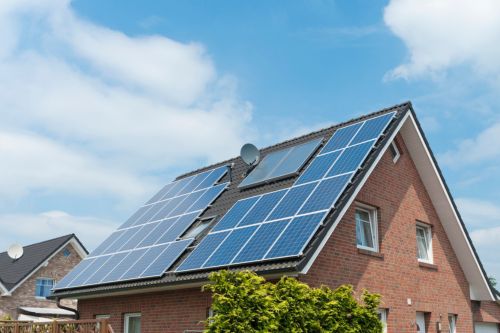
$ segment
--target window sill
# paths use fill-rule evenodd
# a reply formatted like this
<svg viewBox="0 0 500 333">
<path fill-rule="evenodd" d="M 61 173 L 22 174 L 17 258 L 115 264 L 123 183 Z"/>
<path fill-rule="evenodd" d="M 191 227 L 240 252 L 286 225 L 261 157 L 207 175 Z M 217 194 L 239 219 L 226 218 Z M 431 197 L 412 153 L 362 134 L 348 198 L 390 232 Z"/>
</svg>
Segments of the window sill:
<svg viewBox="0 0 500 333">
<path fill-rule="evenodd" d="M 372 250 L 363 249 L 361 248 L 357 248 L 358 254 L 361 254 L 370 256 L 384 260 L 384 254 L 380 253 L 381 252 L 376 252 Z"/>
<path fill-rule="evenodd" d="M 419 266 L 420 267 L 428 269 L 437 271 L 438 270 L 438 266 L 434 264 L 420 261 L 418 262 Z"/>
</svg>

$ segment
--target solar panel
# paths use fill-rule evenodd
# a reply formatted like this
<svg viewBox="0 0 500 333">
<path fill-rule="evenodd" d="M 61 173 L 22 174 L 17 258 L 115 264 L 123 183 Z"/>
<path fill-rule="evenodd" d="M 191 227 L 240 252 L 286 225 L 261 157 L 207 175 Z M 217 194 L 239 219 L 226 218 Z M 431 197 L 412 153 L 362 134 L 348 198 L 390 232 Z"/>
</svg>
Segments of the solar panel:
<svg viewBox="0 0 500 333">
<path fill-rule="evenodd" d="M 179 258 L 179 254 L 184 252 L 188 246 L 192 243 L 193 239 L 187 239 L 172 243 L 162 252 L 160 254 L 140 275 L 141 278 L 148 277 L 160 276 L 166 271 L 165 267 L 169 267 Z"/>
<path fill-rule="evenodd" d="M 212 231 L 219 231 L 223 230 L 230 229 L 236 226 L 239 222 L 249 211 L 253 206 L 260 198 L 260 196 L 255 196 L 257 197 L 253 197 L 246 199 L 240 200 L 233 205 L 232 207 L 214 227 Z"/>
<path fill-rule="evenodd" d="M 230 234 L 218 248 L 211 256 L 203 266 L 204 267 L 216 267 L 225 265 L 229 264 L 243 246 L 250 238 L 257 228 L 257 226 L 251 226 L 247 227 L 234 229 Z"/>
<path fill-rule="evenodd" d="M 228 183 L 216 184 L 227 172 L 227 165 L 179 180 L 165 186 L 143 206 L 103 243 L 56 285 L 55 289 L 60 289 L 107 283 L 124 281 L 162 275 L 182 254 L 194 239 L 179 239 L 209 205 L 227 188 Z"/>
<path fill-rule="evenodd" d="M 287 190 L 281 190 L 279 191 L 273 192 L 263 195 L 259 199 L 244 218 L 239 222 L 238 226 L 244 226 L 258 223 L 263 222 L 276 205 L 283 197 Z"/>
<path fill-rule="evenodd" d="M 303 144 L 284 149 L 268 154 L 264 158 L 250 173 L 239 185 L 238 187 L 243 188 L 260 184 L 273 180 L 289 176 L 298 173 L 310 157 L 316 150 L 322 141 L 323 138 L 318 138 L 310 141 Z"/>
<path fill-rule="evenodd" d="M 291 187 L 287 189 L 247 198 L 237 201 L 193 251 L 175 271 L 180 272 L 284 258 L 301 256 L 302 252 L 323 222 L 329 211 L 334 207 L 339 199 L 396 113 L 392 112 L 338 129 Z M 271 158 L 285 160 L 288 156 L 281 151 Z M 271 168 L 263 159 L 264 170 Z M 261 170 L 257 172 L 265 173 Z"/>
<path fill-rule="evenodd" d="M 224 240 L 228 236 L 230 231 L 217 232 L 219 233 L 208 234 L 197 246 L 189 256 L 181 264 L 177 270 L 182 271 L 190 270 L 202 267 L 205 262 Z"/>
<path fill-rule="evenodd" d="M 232 262 L 234 264 L 239 263 L 250 262 L 262 259 L 276 240 L 280 235 L 291 219 L 284 220 L 261 224 L 256 232 L 245 246 L 241 250 Z"/>
<path fill-rule="evenodd" d="M 274 220 L 294 216 L 298 211 L 302 205 L 311 194 L 314 189 L 318 184 L 317 182 L 291 187 L 287 192 L 283 199 L 278 203 L 270 215 L 269 219 Z"/>
<path fill-rule="evenodd" d="M 299 216 L 293 219 L 287 226 L 287 227 L 280 236 L 265 257 L 267 259 L 294 256 L 301 254 L 304 248 L 312 237 L 315 232 L 319 227 L 327 213 L 327 212 L 318 213 L 309 215 Z"/>
</svg>

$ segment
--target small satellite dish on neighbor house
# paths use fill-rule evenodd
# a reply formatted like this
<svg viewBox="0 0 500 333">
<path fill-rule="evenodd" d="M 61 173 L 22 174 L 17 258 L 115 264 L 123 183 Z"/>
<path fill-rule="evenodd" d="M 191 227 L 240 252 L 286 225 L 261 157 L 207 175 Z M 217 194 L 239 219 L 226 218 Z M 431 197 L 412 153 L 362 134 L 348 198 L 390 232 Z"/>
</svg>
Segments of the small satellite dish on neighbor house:
<svg viewBox="0 0 500 333">
<path fill-rule="evenodd" d="M 14 260 L 19 259 L 23 254 L 23 248 L 21 245 L 17 244 L 14 244 L 10 246 L 7 252 L 9 257 Z"/>
<path fill-rule="evenodd" d="M 242 159 L 247 165 L 251 166 L 255 165 L 259 162 L 260 158 L 260 153 L 257 147 L 250 143 L 246 143 L 248 144 L 243 145 L 240 152 L 240 155 Z"/>
</svg>

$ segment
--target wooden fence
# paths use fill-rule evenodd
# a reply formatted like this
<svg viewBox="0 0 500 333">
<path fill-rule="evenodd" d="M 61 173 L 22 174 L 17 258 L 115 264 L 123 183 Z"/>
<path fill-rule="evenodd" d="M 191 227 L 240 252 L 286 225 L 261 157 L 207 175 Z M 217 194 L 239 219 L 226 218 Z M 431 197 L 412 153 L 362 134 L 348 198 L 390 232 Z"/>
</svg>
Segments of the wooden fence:
<svg viewBox="0 0 500 333">
<path fill-rule="evenodd" d="M 107 319 L 100 319 L 98 320 L 72 320 L 64 321 L 38 322 L 14 321 L 0 321 L 0 333 L 114 333 L 113 330 L 109 324 Z"/>
</svg>

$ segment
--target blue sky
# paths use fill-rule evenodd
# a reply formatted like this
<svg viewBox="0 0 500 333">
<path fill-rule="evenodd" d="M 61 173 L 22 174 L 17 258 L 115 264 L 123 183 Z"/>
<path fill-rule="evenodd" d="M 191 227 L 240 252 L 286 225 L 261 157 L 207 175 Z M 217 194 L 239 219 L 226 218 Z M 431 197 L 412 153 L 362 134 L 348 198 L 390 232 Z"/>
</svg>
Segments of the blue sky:
<svg viewBox="0 0 500 333">
<path fill-rule="evenodd" d="M 14 242 L 29 243 L 74 230 L 91 249 L 155 191 L 177 174 L 225 158 L 236 156 L 242 143 L 250 141 L 262 146 L 411 99 L 489 274 L 500 276 L 500 264 L 495 254 L 500 250 L 499 164 L 500 160 L 500 113 L 496 107 L 500 94 L 500 9 L 497 1 L 433 0 L 343 1 L 179 1 L 14 0 L 0 3 L 0 151 L 3 156 L 0 177 L 0 220 L 4 230 L 0 236 L 0 248 Z"/>
</svg>

